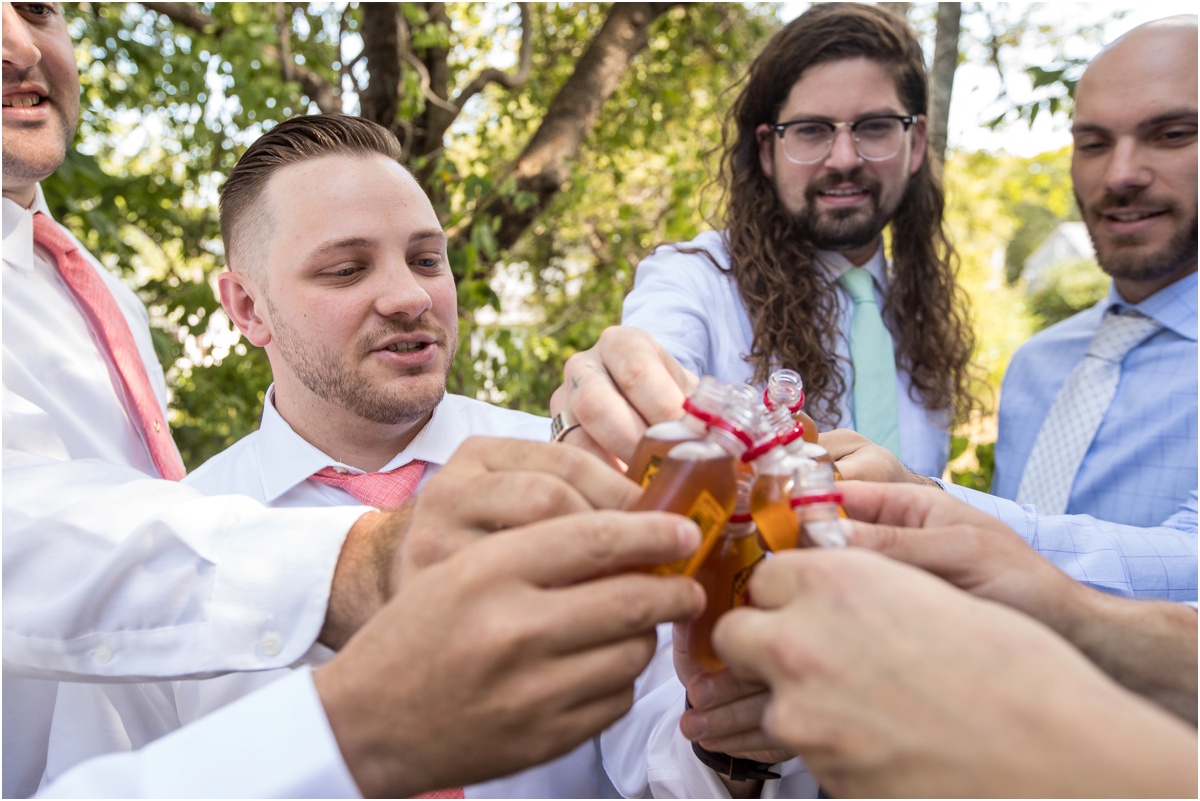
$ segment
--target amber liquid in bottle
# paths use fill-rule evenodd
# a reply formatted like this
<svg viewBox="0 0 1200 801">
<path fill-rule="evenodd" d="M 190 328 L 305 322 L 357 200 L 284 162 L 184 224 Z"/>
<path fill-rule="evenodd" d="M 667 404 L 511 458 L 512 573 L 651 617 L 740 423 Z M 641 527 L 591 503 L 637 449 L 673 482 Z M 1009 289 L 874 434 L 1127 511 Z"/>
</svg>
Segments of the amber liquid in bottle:
<svg viewBox="0 0 1200 801">
<path fill-rule="evenodd" d="M 713 650 L 711 635 L 717 620 L 727 611 L 748 602 L 748 583 L 753 570 L 766 554 L 758 543 L 753 523 L 729 523 L 718 542 L 695 576 L 706 592 L 707 603 L 701 616 L 689 622 L 686 627 L 686 651 L 689 659 L 706 670 L 719 670 L 726 666 Z"/>
<path fill-rule="evenodd" d="M 656 424 L 648 428 L 639 442 L 634 454 L 626 469 L 626 476 L 642 487 L 647 487 L 673 447 L 683 442 L 701 439 L 704 432 L 693 429 L 680 419 Z"/>
<path fill-rule="evenodd" d="M 688 517 L 698 524 L 702 535 L 702 544 L 691 557 L 652 567 L 651 572 L 662 575 L 694 575 L 719 538 L 720 533 L 733 511 L 737 495 L 735 456 L 716 443 L 708 440 L 678 444 L 670 452 L 634 507 L 635 511 L 668 511 Z"/>
<path fill-rule="evenodd" d="M 800 409 L 792 410 L 792 416 L 795 421 L 803 425 L 803 432 L 802 436 L 805 441 L 816 444 L 818 441 L 819 430 L 814 420 Z"/>
<path fill-rule="evenodd" d="M 766 474 L 756 477 L 751 498 L 751 514 L 758 529 L 759 535 L 767 550 L 774 552 L 799 547 L 800 522 L 791 504 L 791 493 L 794 482 L 789 474 Z"/>
</svg>

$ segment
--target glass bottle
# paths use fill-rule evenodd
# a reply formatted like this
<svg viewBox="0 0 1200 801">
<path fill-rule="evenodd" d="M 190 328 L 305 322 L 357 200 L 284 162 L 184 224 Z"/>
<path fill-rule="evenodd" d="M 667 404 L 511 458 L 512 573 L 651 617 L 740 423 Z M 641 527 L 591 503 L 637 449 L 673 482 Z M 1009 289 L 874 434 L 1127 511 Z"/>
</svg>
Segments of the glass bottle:
<svg viewBox="0 0 1200 801">
<path fill-rule="evenodd" d="M 751 493 L 751 511 L 761 539 L 768 550 L 775 551 L 798 547 L 839 547 L 847 544 L 838 519 L 846 516 L 840 505 L 841 497 L 836 488 L 832 462 L 817 460 L 802 452 L 812 447 L 793 448 L 789 446 L 778 449 L 765 457 L 757 467 L 758 471 Z"/>
<path fill-rule="evenodd" d="M 715 415 L 720 414 L 726 403 L 729 393 L 729 386 L 710 376 L 702 376 L 694 392 L 684 402 L 684 415 L 678 419 L 660 422 L 650 426 L 644 433 L 627 467 L 626 476 L 644 488 L 648 485 L 671 449 L 681 442 L 697 440 L 704 437 L 707 425 Z"/>
<path fill-rule="evenodd" d="M 737 503 L 734 512 L 722 531 L 718 541 L 695 575 L 706 593 L 707 603 L 703 613 L 686 624 L 686 651 L 689 659 L 706 670 L 721 670 L 725 666 L 712 647 L 711 634 L 717 620 L 728 610 L 748 603 L 748 583 L 753 570 L 766 555 L 756 535 L 757 530 L 750 514 L 751 479 L 747 476 L 739 479 Z"/>
<path fill-rule="evenodd" d="M 781 407 L 788 409 L 795 421 L 803 424 L 803 436 L 807 442 L 817 443 L 819 432 L 815 421 L 802 410 L 805 400 L 802 380 L 798 372 L 787 368 L 783 368 L 773 372 L 769 377 L 763 396 L 763 403 L 769 410 Z"/>
<path fill-rule="evenodd" d="M 733 511 L 737 499 L 740 456 L 753 442 L 747 432 L 754 423 L 755 409 L 735 394 L 720 416 L 713 418 L 703 439 L 679 443 L 671 449 L 633 508 L 637 511 L 653 510 L 674 512 L 690 518 L 699 526 L 702 536 L 701 546 L 691 557 L 652 567 L 651 572 L 664 575 L 694 575 L 713 547 Z"/>
</svg>

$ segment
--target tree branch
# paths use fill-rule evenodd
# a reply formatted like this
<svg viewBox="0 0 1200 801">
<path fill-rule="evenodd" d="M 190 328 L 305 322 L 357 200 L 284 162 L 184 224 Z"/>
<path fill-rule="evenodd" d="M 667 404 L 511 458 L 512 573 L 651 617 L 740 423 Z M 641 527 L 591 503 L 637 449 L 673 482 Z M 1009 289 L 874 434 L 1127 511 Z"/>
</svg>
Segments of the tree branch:
<svg viewBox="0 0 1200 801">
<path fill-rule="evenodd" d="M 297 63 L 290 56 L 286 57 L 279 47 L 264 43 L 262 53 L 265 59 L 278 61 L 284 80 L 298 82 L 303 91 L 318 107 L 324 113 L 335 113 L 342 109 L 335 88 L 322 76 L 308 67 Z M 226 31 L 223 25 L 191 4 L 176 2 L 143 2 L 144 7 L 168 18 L 175 24 L 182 25 L 199 33 L 220 39 Z M 283 44 L 284 34 L 281 30 L 281 45 L 286 50 L 290 49 L 290 44 Z M 276 11 L 278 21 L 281 8 Z"/>
<path fill-rule="evenodd" d="M 223 26 L 214 18 L 202 12 L 192 4 L 180 2 L 142 2 L 144 7 L 170 19 L 175 24 L 179 24 L 192 29 L 197 32 L 219 38 L 224 31 Z"/>
<path fill-rule="evenodd" d="M 510 90 L 519 88 L 526 83 L 532 72 L 532 41 L 533 35 L 529 4 L 524 1 L 517 4 L 520 11 L 522 30 L 517 70 L 511 74 L 490 67 L 484 70 L 465 86 L 463 90 L 451 101 L 460 111 L 470 99 L 483 90 L 490 83 L 495 83 Z"/>
</svg>

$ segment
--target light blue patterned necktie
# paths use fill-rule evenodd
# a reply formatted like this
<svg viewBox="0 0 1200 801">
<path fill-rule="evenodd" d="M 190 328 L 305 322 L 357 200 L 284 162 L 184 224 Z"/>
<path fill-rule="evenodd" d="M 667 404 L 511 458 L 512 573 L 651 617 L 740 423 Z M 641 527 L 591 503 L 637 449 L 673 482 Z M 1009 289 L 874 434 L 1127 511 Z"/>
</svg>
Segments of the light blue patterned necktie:
<svg viewBox="0 0 1200 801">
<path fill-rule="evenodd" d="M 1070 493 L 1077 473 L 1117 390 L 1123 360 L 1130 351 L 1161 328 L 1159 324 L 1130 308 L 1122 313 L 1112 307 L 1105 315 L 1083 358 L 1068 375 L 1043 422 L 1026 463 L 1016 497 L 1018 503 L 1035 505 L 1042 514 L 1058 515 L 1067 512 Z"/>
<path fill-rule="evenodd" d="M 883 321 L 875 296 L 873 275 L 864 268 L 855 267 L 846 271 L 838 280 L 854 302 L 850 330 L 849 344 L 854 373 L 853 399 L 855 430 L 900 457 L 900 444 L 898 410 L 898 391 L 893 340 Z"/>
</svg>

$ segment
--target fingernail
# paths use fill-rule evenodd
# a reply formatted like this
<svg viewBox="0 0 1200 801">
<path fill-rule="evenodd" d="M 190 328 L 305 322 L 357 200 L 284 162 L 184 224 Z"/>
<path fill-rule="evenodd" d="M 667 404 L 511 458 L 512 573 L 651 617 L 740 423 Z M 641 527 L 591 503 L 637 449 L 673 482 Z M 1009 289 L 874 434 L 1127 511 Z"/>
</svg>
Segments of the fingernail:
<svg viewBox="0 0 1200 801">
<path fill-rule="evenodd" d="M 682 520 L 676 528 L 677 537 L 681 545 L 687 548 L 688 552 L 693 552 L 699 547 L 701 540 L 701 535 L 698 527 L 692 520 Z"/>
</svg>

